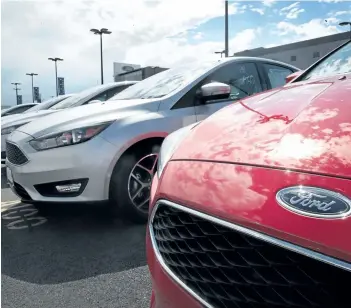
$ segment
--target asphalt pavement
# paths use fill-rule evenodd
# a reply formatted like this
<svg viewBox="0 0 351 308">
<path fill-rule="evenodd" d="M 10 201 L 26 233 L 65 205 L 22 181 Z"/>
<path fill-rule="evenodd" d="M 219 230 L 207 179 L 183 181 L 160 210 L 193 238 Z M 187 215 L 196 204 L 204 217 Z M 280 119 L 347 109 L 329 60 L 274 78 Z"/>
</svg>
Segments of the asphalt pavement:
<svg viewBox="0 0 351 308">
<path fill-rule="evenodd" d="M 62 308 L 85 308 L 148 307 L 151 289 L 151 284 L 148 270 L 146 265 L 145 244 L 145 237 L 146 227 L 142 225 L 135 225 L 112 218 L 105 207 L 94 205 L 80 205 L 48 206 L 39 211 L 32 205 L 22 204 L 6 185 L 6 178 L 2 173 L 2 222 L 1 226 L 2 238 L 2 307 L 11 308 L 34 308 L 39 307 Z"/>
</svg>

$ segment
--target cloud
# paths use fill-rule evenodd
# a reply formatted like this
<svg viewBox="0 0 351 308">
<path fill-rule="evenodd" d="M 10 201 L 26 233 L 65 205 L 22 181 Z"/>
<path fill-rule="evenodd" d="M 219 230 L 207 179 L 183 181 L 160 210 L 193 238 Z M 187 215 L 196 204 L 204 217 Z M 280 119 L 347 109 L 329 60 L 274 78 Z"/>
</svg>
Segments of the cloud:
<svg viewBox="0 0 351 308">
<path fill-rule="evenodd" d="M 304 9 L 300 9 L 300 2 L 296 2 L 288 6 L 281 9 L 280 11 L 280 15 L 286 16 L 286 18 L 290 19 L 294 19 L 298 18 L 299 14 L 303 13 L 305 11 Z"/>
<path fill-rule="evenodd" d="M 347 11 L 338 11 L 334 13 L 333 12 L 333 16 L 338 17 L 336 16 L 349 15 L 351 16 L 351 10 Z"/>
<path fill-rule="evenodd" d="M 318 2 L 332 3 L 336 3 L 345 1 L 349 1 L 347 0 L 318 0 Z"/>
<path fill-rule="evenodd" d="M 192 37 L 196 40 L 199 40 L 203 38 L 203 33 L 202 32 L 198 32 Z"/>
<path fill-rule="evenodd" d="M 159 60 L 167 67 L 171 66 L 181 59 L 191 61 L 197 56 L 208 55 L 219 42 L 200 42 L 196 44 L 188 44 L 184 37 L 179 37 L 170 42 L 170 37 L 192 30 L 211 19 L 223 16 L 225 3 L 221 0 L 201 1 L 202 0 L 153 1 L 134 0 L 129 2 L 108 0 L 92 1 L 72 1 L 7 1 L 2 3 L 2 97 L 12 99 L 13 93 L 10 83 L 16 81 L 23 82 L 22 92 L 25 102 L 31 98 L 30 80 L 25 72 L 34 72 L 40 75 L 34 80 L 40 88 L 45 99 L 55 93 L 54 65 L 46 59 L 50 57 L 60 57 L 65 60 L 58 65 L 58 74 L 65 77 L 66 92 L 75 92 L 97 84 L 100 78 L 99 45 L 98 37 L 89 32 L 90 28 L 105 27 L 111 30 L 112 34 L 103 36 L 105 82 L 112 81 L 113 69 L 112 62 L 129 62 L 144 65 L 160 65 Z M 232 2 L 229 6 L 229 14 L 239 13 L 238 4 Z M 177 60 L 173 60 L 169 55 L 175 55 Z M 179 8 L 186 8 L 178 15 Z M 147 49 L 147 53 L 141 52 Z M 247 42 L 246 37 L 243 44 Z"/>
<path fill-rule="evenodd" d="M 183 41 L 176 39 L 165 38 L 161 40 L 153 43 L 147 43 L 140 45 L 136 48 L 130 49 L 126 58 L 126 62 L 135 63 L 135 61 L 142 53 L 145 63 L 169 67 L 172 67 L 180 64 L 191 63 L 198 60 L 208 60 L 217 59 L 219 55 L 215 55 L 214 52 L 219 50 L 223 50 L 223 42 L 207 41 L 190 45 Z M 254 47 L 255 40 L 262 30 L 259 28 L 257 29 L 247 29 L 241 32 L 237 33 L 234 37 L 229 40 L 229 53 L 230 55 L 238 51 L 248 49 Z M 157 49 L 157 53 L 153 52 Z"/>
<path fill-rule="evenodd" d="M 258 8 L 251 8 L 251 11 L 259 13 L 260 15 L 264 15 L 264 9 Z"/>
<path fill-rule="evenodd" d="M 274 32 L 280 36 L 289 35 L 289 39 L 292 41 L 301 40 L 305 40 L 333 34 L 338 33 L 339 29 L 334 25 L 329 24 L 325 23 L 323 19 L 314 19 L 306 23 L 300 24 L 295 24 L 283 21 L 278 23 L 276 27 L 277 31 Z"/>
<path fill-rule="evenodd" d="M 296 2 L 288 6 L 281 9 L 280 11 L 283 13 L 283 12 L 287 12 L 294 8 L 300 7 L 299 6 L 300 2 Z"/>
<path fill-rule="evenodd" d="M 325 22 L 329 24 L 337 24 L 341 21 L 340 20 L 334 17 L 330 17 L 330 18 L 325 19 Z"/>
<path fill-rule="evenodd" d="M 262 1 L 263 5 L 270 7 L 274 5 L 276 2 L 275 0 L 264 0 Z"/>
</svg>

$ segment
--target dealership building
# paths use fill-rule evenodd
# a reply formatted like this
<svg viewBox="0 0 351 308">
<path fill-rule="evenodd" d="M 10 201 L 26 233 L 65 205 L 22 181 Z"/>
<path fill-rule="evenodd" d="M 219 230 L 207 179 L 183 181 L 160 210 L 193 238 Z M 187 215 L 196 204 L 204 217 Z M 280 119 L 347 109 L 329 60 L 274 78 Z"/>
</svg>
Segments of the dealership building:
<svg viewBox="0 0 351 308">
<path fill-rule="evenodd" d="M 349 40 L 350 40 L 350 31 L 317 38 L 269 48 L 260 47 L 235 53 L 233 56 L 249 56 L 266 58 L 283 62 L 293 65 L 301 69 L 305 69 L 337 47 Z"/>
<path fill-rule="evenodd" d="M 156 66 L 151 66 L 141 67 L 140 65 L 136 64 L 119 63 L 115 62 L 114 65 L 114 80 L 115 82 L 122 81 L 139 81 L 149 77 L 163 71 L 169 69 Z"/>
</svg>

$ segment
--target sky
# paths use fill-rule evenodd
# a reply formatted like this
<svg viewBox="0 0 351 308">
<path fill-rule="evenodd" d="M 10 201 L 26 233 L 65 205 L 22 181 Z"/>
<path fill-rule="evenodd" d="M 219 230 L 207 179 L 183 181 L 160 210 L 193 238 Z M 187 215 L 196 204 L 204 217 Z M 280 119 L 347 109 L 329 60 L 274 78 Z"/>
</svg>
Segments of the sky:
<svg viewBox="0 0 351 308">
<path fill-rule="evenodd" d="M 218 0 L 98 0 L 84 1 L 80 0 L 60 1 L 43 0 L 31 1 L 2 0 L 1 9 L 1 105 L 15 105 L 15 92 L 10 82 L 19 82 L 24 103 L 31 101 L 31 79 L 26 73 L 37 73 L 34 84 L 39 87 L 44 101 L 55 94 L 55 76 L 54 63 L 46 58 L 51 57 L 59 57 L 65 60 L 58 63 L 58 76 L 65 78 L 66 93 L 75 93 L 100 83 L 100 54 L 99 37 L 90 32 L 90 28 L 108 28 L 113 34 L 103 36 L 104 74 L 105 83 L 113 81 L 113 62 L 122 62 L 146 65 L 169 67 L 201 60 L 215 59 L 220 56 L 213 53 L 224 49 L 224 0 Z M 229 54 L 248 49 L 260 47 L 269 47 L 318 37 L 349 30 L 338 25 L 339 21 L 351 21 L 351 1 L 331 0 L 307 1 L 229 1 Z"/>
</svg>

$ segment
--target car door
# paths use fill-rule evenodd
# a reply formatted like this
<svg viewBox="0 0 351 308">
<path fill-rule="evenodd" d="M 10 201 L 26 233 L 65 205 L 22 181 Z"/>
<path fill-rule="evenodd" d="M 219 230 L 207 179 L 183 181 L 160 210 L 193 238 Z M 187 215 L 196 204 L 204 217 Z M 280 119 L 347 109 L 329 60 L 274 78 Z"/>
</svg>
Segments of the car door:
<svg viewBox="0 0 351 308">
<path fill-rule="evenodd" d="M 259 74 L 257 66 L 255 62 L 231 62 L 224 66 L 219 68 L 204 80 L 201 85 L 211 82 L 221 82 L 231 86 L 231 93 L 229 98 L 227 99 L 208 101 L 204 104 L 196 104 L 195 110 L 196 112 L 197 121 L 201 121 L 220 109 L 234 102 L 249 96 L 263 91 L 267 89 L 266 85 Z M 197 90 L 199 91 L 200 86 Z"/>
<path fill-rule="evenodd" d="M 285 67 L 281 65 L 270 63 L 259 63 L 259 67 L 260 65 L 265 76 L 267 83 L 268 88 L 271 89 L 284 86 L 286 83 L 286 77 L 295 72 L 296 71 L 288 67 Z"/>
</svg>

